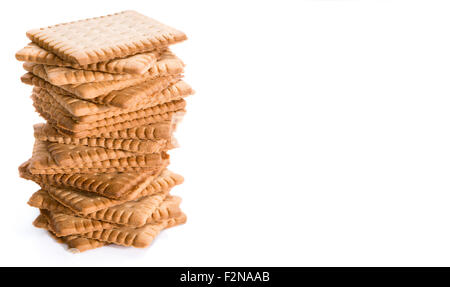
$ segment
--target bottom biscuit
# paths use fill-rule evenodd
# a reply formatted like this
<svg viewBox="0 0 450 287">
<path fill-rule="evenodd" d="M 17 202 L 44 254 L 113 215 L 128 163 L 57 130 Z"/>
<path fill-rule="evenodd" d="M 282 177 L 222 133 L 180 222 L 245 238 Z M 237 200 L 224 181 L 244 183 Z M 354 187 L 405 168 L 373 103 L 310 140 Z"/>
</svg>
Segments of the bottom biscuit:
<svg viewBox="0 0 450 287">
<path fill-rule="evenodd" d="M 60 242 L 66 243 L 71 251 L 76 252 L 81 252 L 111 244 L 126 246 L 130 246 L 138 248 L 143 248 L 148 247 L 162 230 L 186 223 L 186 215 L 182 212 L 166 220 L 151 224 L 148 224 L 140 228 L 118 227 L 110 229 L 102 230 L 76 235 L 72 235 L 59 237 L 54 234 L 50 226 L 47 211 L 41 209 L 41 214 L 37 217 L 33 223 L 34 226 L 46 229 Z"/>
<path fill-rule="evenodd" d="M 63 236 L 87 233 L 88 232 L 126 226 L 134 228 L 142 227 L 147 224 L 157 223 L 175 216 L 179 215 L 180 211 L 179 206 L 181 201 L 180 197 L 168 195 L 162 193 L 151 196 L 144 197 L 136 201 L 128 202 L 83 216 L 75 213 L 62 205 L 55 200 L 44 190 L 39 190 L 30 198 L 29 203 L 32 206 L 46 211 L 44 214 L 47 218 L 50 227 L 57 236 Z"/>
</svg>

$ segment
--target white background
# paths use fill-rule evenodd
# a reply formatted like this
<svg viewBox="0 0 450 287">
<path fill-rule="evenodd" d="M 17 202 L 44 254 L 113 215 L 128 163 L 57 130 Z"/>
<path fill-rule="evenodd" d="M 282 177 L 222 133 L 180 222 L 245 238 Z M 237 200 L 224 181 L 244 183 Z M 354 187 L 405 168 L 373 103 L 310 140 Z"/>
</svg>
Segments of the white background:
<svg viewBox="0 0 450 287">
<path fill-rule="evenodd" d="M 450 1 L 357 1 L 216 1 L 78 1 L 74 4 L 58 1 L 11 1 L 0 12 L 2 42 L 0 46 L 2 91 L 1 122 L 1 206 L 0 266 L 364 266 L 449 266 L 450 260 Z M 190 40 L 172 48 L 187 64 L 186 79 L 198 92 L 188 100 L 188 112 L 176 135 L 182 147 L 172 152 L 172 169 L 186 177 L 185 184 L 174 189 L 174 193 L 183 197 L 182 207 L 188 216 L 188 224 L 162 232 L 149 249 L 108 247 L 73 255 L 51 239 L 45 232 L 30 225 L 38 212 L 25 203 L 37 188 L 36 184 L 19 178 L 16 167 L 30 157 L 33 143 L 32 124 L 42 121 L 34 111 L 30 97 L 31 88 L 21 83 L 18 78 L 24 73 L 13 54 L 27 43 L 25 31 L 34 28 L 127 10 L 133 9 L 184 31 Z"/>
</svg>

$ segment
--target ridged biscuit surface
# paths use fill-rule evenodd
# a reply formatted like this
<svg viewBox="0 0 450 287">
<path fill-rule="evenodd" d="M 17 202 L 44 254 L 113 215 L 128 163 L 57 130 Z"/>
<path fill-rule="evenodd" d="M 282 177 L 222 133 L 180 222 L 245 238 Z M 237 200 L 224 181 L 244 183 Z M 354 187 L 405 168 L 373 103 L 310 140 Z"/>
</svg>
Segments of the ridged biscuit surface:
<svg viewBox="0 0 450 287">
<path fill-rule="evenodd" d="M 94 147 L 78 145 L 64 144 L 49 142 L 47 142 L 47 147 L 51 157 L 53 158 L 58 165 L 65 166 L 72 166 L 83 165 L 99 161 L 104 161 L 112 159 L 119 159 L 129 157 L 136 156 L 136 153 L 120 150 L 114 149 L 110 149 L 99 147 Z"/>
<path fill-rule="evenodd" d="M 186 111 L 183 109 L 175 111 L 171 111 L 163 114 L 153 115 L 148 117 L 140 118 L 128 121 L 113 124 L 113 125 L 93 127 L 80 131 L 69 130 L 63 127 L 59 126 L 57 121 L 52 119 L 50 115 L 39 109 L 39 107 L 36 107 L 36 110 L 53 126 L 62 134 L 77 138 L 92 137 L 96 135 L 103 134 L 112 134 L 123 131 L 155 124 L 169 121 L 173 121 L 179 118 L 183 117 Z"/>
<path fill-rule="evenodd" d="M 36 192 L 32 195 L 28 201 L 28 205 L 29 205 L 36 208 L 43 209 L 57 213 L 74 214 L 74 212 L 70 209 L 61 204 L 50 196 L 47 191 L 41 189 Z"/>
<path fill-rule="evenodd" d="M 101 247 L 108 245 L 108 243 L 92 239 L 85 238 L 74 235 L 67 236 L 63 237 L 58 237 L 51 232 L 48 222 L 46 218 L 42 213 L 34 220 L 33 225 L 38 228 L 42 228 L 48 230 L 49 232 L 58 242 L 67 244 L 70 252 L 77 253 L 82 252 L 93 249 Z"/>
<path fill-rule="evenodd" d="M 51 197 L 47 192 L 40 190 L 32 195 L 29 201 L 29 205 L 36 208 L 48 210 L 52 215 L 64 214 L 64 218 L 60 215 L 57 220 L 52 220 L 52 228 L 58 236 L 82 233 L 101 229 L 110 227 L 102 223 L 109 223 L 115 226 L 140 227 L 144 225 L 167 219 L 175 215 L 180 213 L 179 206 L 181 202 L 181 197 L 168 196 L 164 193 L 160 193 L 144 197 L 100 210 L 87 214 L 78 214 L 65 207 L 60 203 Z"/>
<path fill-rule="evenodd" d="M 33 155 L 29 162 L 28 170 L 33 174 L 56 174 L 60 173 L 64 174 L 77 173 L 126 172 L 147 170 L 151 170 L 156 172 L 166 166 L 168 163 L 169 156 L 164 152 L 157 154 L 138 154 L 133 156 L 115 159 L 110 159 L 102 161 L 98 161 L 82 163 L 75 163 L 68 165 L 59 165 L 52 156 L 49 150 L 49 142 L 47 142 L 36 140 L 33 150 Z"/>
<path fill-rule="evenodd" d="M 118 131 L 101 133 L 96 135 L 96 137 L 104 138 L 109 139 L 125 139 L 148 140 L 153 140 L 170 139 L 172 135 L 172 126 L 171 122 L 167 121 L 167 122 L 156 123 Z M 56 130 L 53 126 L 47 123 L 41 124 L 43 123 L 34 125 L 34 130 L 36 138 L 46 137 L 49 138 L 58 138 L 64 136 Z M 52 141 L 58 141 L 56 140 L 49 140 Z"/>
<path fill-rule="evenodd" d="M 32 180 L 41 185 L 56 187 L 48 190 L 54 198 L 58 198 L 59 201 L 64 201 L 64 205 L 69 207 L 79 213 L 88 213 L 120 203 L 115 201 L 132 200 L 144 196 L 168 190 L 177 185 L 181 184 L 184 181 L 182 176 L 167 170 L 163 170 L 160 174 L 152 172 L 130 173 L 126 173 L 82 174 L 77 173 L 65 174 L 32 174 L 29 169 L 29 162 L 25 162 L 19 168 L 20 176 L 26 179 Z"/>
<path fill-rule="evenodd" d="M 176 143 L 173 138 L 166 139 L 144 140 L 139 139 L 92 137 L 77 138 L 61 134 L 49 124 L 36 124 L 34 127 L 34 134 L 35 138 L 43 141 L 47 141 L 55 143 L 74 145 L 82 146 L 101 147 L 109 149 L 114 149 L 140 153 L 156 153 L 169 150 L 176 147 Z"/>
<path fill-rule="evenodd" d="M 128 74 L 143 74 L 155 64 L 160 55 L 160 51 L 155 51 L 133 55 L 128 57 L 115 59 L 108 61 L 85 65 L 80 65 L 63 60 L 56 55 L 44 49 L 33 43 L 29 43 L 28 45 L 17 52 L 15 56 L 17 60 L 26 62 L 56 66 L 69 67 L 76 69 L 121 74 L 125 73 Z"/>
<path fill-rule="evenodd" d="M 110 93 L 110 97 L 104 100 L 107 104 L 94 103 L 90 101 L 80 99 L 67 95 L 63 95 L 44 88 L 35 87 L 32 92 L 41 100 L 57 106 L 71 114 L 75 120 L 86 122 L 91 121 L 135 111 L 142 109 L 146 109 L 158 105 L 166 103 L 192 95 L 194 92 L 190 86 L 182 80 L 178 80 L 173 82 L 169 80 L 162 80 L 160 84 L 145 86 L 147 85 L 140 86 L 140 85 L 124 89 L 119 93 Z M 114 100 L 115 105 L 108 105 Z M 117 106 L 124 104 L 121 108 Z"/>
<path fill-rule="evenodd" d="M 82 70 L 72 68 L 47 65 L 26 63 L 24 66 L 27 71 L 32 72 L 36 69 L 42 69 L 42 71 L 37 72 L 45 78 L 52 84 L 59 86 L 66 85 L 75 85 L 96 82 L 136 79 L 143 81 L 154 78 L 171 75 L 181 74 L 184 69 L 184 63 L 169 51 L 165 51 L 161 55 L 160 59 L 152 66 L 148 70 L 141 74 L 115 74 L 96 71 Z"/>
<path fill-rule="evenodd" d="M 179 213 L 178 215 L 161 221 L 157 223 L 148 224 L 138 228 L 124 227 L 108 229 L 80 234 L 81 237 L 92 239 L 124 246 L 131 246 L 139 248 L 143 248 L 148 247 L 157 235 L 164 229 L 186 223 L 186 215 L 183 213 Z"/>
<path fill-rule="evenodd" d="M 49 226 L 55 235 L 59 237 L 64 236 L 83 233 L 95 231 L 100 230 L 109 229 L 115 227 L 114 225 L 109 223 L 90 219 L 86 218 L 78 217 L 61 213 L 57 213 L 46 211 L 48 215 L 47 217 Z"/>
<path fill-rule="evenodd" d="M 144 119 L 147 124 L 160 122 L 170 120 L 172 113 L 183 111 L 186 105 L 185 99 L 179 99 L 147 108 L 129 112 L 117 110 L 113 111 L 86 116 L 79 117 L 75 117 L 66 111 L 63 106 L 51 97 L 43 93 L 33 93 L 31 98 L 33 99 L 33 105 L 39 114 L 65 134 L 69 134 L 64 131 L 72 131 L 73 133 L 90 130 L 101 127 L 106 131 L 111 131 L 120 130 L 128 128 L 137 127 L 145 123 L 134 124 L 133 120 Z M 125 125 L 116 125 L 121 123 Z"/>
<path fill-rule="evenodd" d="M 139 105 L 139 103 L 147 97 L 163 90 L 179 81 L 182 77 L 178 75 L 159 77 L 135 84 L 136 85 L 115 90 L 108 91 L 104 94 L 94 98 L 84 99 L 86 102 L 122 108 L 127 108 Z M 21 81 L 26 84 L 45 89 L 50 93 L 77 99 L 84 100 L 76 96 L 77 95 L 52 84 L 37 76 L 31 73 L 26 73 L 21 77 Z M 84 103 L 81 107 L 85 108 L 87 107 Z M 73 107 L 79 109 L 78 105 Z M 191 94 L 194 92 L 191 88 Z"/>
</svg>

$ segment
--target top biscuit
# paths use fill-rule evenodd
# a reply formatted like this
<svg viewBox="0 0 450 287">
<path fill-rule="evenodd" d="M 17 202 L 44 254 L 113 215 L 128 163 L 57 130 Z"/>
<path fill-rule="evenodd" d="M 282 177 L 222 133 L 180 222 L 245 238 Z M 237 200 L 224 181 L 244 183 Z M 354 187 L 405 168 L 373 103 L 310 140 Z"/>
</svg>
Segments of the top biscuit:
<svg viewBox="0 0 450 287">
<path fill-rule="evenodd" d="M 186 35 L 182 32 L 165 25 L 153 19 L 147 17 L 134 11 L 125 11 L 115 14 L 56 25 L 38 29 L 31 30 L 27 32 L 27 37 L 39 46 L 52 52 L 64 60 L 81 65 L 85 65 L 128 56 L 161 48 L 187 39 Z"/>
</svg>

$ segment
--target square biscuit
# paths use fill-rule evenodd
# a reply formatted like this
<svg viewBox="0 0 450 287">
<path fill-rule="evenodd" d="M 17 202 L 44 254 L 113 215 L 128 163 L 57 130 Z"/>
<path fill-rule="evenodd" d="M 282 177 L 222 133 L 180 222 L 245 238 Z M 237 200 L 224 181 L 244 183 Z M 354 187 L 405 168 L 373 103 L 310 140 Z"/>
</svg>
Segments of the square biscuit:
<svg viewBox="0 0 450 287">
<path fill-rule="evenodd" d="M 26 33 L 29 39 L 41 47 L 55 54 L 62 59 L 81 65 L 90 64 L 128 56 L 161 48 L 188 39 L 184 33 L 145 16 L 134 11 L 124 11 L 115 14 L 60 24 L 43 28 L 31 30 Z"/>
</svg>

